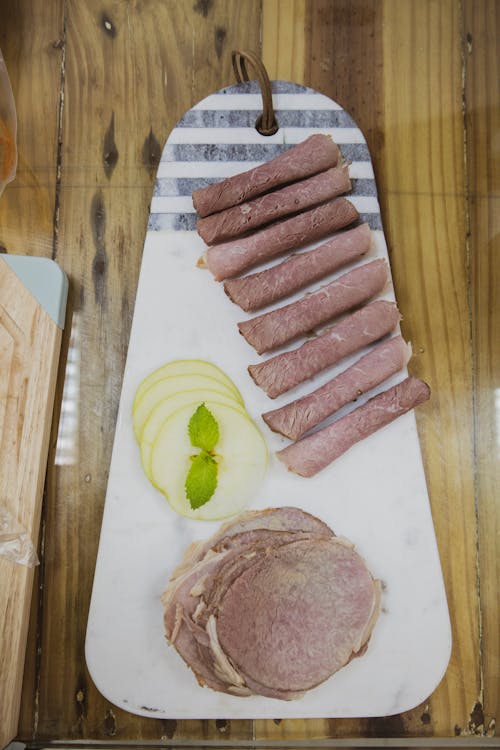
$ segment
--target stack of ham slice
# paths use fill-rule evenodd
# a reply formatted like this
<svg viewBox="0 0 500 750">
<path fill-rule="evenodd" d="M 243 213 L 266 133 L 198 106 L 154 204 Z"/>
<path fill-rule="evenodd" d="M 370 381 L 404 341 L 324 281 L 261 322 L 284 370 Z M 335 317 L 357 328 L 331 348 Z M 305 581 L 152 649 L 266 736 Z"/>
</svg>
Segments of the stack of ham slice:
<svg viewBox="0 0 500 750">
<path fill-rule="evenodd" d="M 380 586 L 372 577 L 364 561 L 347 540 L 337 537 L 325 523 L 297 508 L 285 507 L 245 513 L 224 526 L 208 541 L 192 545 L 175 571 L 162 598 L 167 638 L 195 674 L 199 683 L 218 691 L 238 696 L 260 695 L 285 700 L 295 699 L 327 679 L 351 660 L 365 652 L 379 612 Z"/>
<path fill-rule="evenodd" d="M 351 189 L 347 165 L 341 162 L 339 149 L 328 135 L 317 134 L 263 165 L 193 193 L 193 203 L 201 217 L 196 229 L 209 246 L 202 264 L 207 266 L 217 280 L 224 282 L 224 289 L 231 300 L 247 312 L 262 309 L 341 269 L 345 265 L 358 261 L 371 249 L 371 233 L 367 223 L 344 229 L 360 218 L 352 202 L 340 196 Z M 248 368 L 252 379 L 273 399 L 367 346 L 372 345 L 391 334 L 401 318 L 395 303 L 374 299 L 386 288 L 391 274 L 384 259 L 366 261 L 292 302 L 238 323 L 239 331 L 258 354 L 272 351 L 333 322 L 333 326 L 296 347 Z M 411 349 L 400 336 L 384 342 L 325 385 L 302 398 L 262 415 L 270 428 L 299 443 L 277 453 L 290 470 L 309 477 L 318 472 L 355 443 L 430 397 L 428 385 L 410 377 L 335 423 L 304 439 L 304 435 L 344 406 L 401 370 L 411 357 Z M 313 249 L 293 255 L 265 269 L 241 276 L 244 271 L 328 237 L 327 241 Z"/>
</svg>

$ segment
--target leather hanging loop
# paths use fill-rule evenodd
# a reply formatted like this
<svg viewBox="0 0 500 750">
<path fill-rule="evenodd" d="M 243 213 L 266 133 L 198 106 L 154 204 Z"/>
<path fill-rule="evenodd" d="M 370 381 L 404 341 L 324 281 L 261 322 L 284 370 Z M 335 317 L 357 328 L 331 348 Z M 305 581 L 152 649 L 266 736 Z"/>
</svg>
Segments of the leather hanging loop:
<svg viewBox="0 0 500 750">
<path fill-rule="evenodd" d="M 275 134 L 279 128 L 275 115 L 273 106 L 271 85 L 270 80 L 265 67 L 259 57 L 253 51 L 235 50 L 232 53 L 232 63 L 237 83 L 250 81 L 247 68 L 247 63 L 251 65 L 256 75 L 261 91 L 263 106 L 262 114 L 256 120 L 255 126 L 259 133 L 263 135 L 268 136 Z"/>
</svg>

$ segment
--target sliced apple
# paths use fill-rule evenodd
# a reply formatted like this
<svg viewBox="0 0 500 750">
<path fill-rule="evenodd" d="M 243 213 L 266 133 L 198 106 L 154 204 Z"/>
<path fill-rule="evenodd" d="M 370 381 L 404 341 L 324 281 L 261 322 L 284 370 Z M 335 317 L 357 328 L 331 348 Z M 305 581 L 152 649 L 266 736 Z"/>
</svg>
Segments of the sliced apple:
<svg viewBox="0 0 500 750">
<path fill-rule="evenodd" d="M 191 360 L 179 360 L 170 362 L 157 369 L 145 378 L 140 384 L 137 389 L 134 401 L 133 412 L 144 394 L 154 383 L 167 377 L 182 375 L 204 375 L 211 377 L 230 388 L 234 393 L 235 398 L 243 404 L 243 400 L 239 391 L 233 382 L 222 370 L 212 363 L 207 361 L 190 359 Z"/>
<path fill-rule="evenodd" d="M 232 406 L 242 413 L 246 414 L 243 406 L 230 397 L 211 389 L 185 391 L 167 397 L 157 404 L 150 413 L 143 427 L 140 443 L 141 462 L 143 469 L 150 481 L 154 484 L 151 469 L 151 457 L 153 445 L 164 422 L 175 412 L 182 407 L 188 405 L 192 405 L 192 413 L 203 402 L 213 401 L 226 405 Z"/>
<path fill-rule="evenodd" d="M 163 424 L 152 447 L 151 462 L 151 473 L 155 484 L 163 493 L 174 510 L 180 514 L 192 519 L 207 520 L 217 520 L 240 512 L 254 495 L 257 487 L 264 475 L 267 463 L 267 449 L 261 434 L 251 420 L 239 409 L 229 405 L 206 400 L 205 404 L 215 418 L 219 427 L 219 438 L 214 452 L 217 463 L 217 486 L 213 495 L 205 505 L 193 510 L 186 495 L 185 483 L 191 464 L 191 457 L 199 452 L 191 444 L 188 433 L 188 425 L 194 411 L 192 404 L 182 407 L 171 415 Z"/>
<path fill-rule="evenodd" d="M 169 396 L 189 390 L 211 389 L 233 400 L 234 403 L 240 403 L 236 398 L 232 389 L 227 385 L 207 375 L 187 374 L 183 375 L 171 376 L 154 382 L 150 386 L 143 394 L 132 414 L 134 433 L 138 441 L 141 441 L 144 426 L 153 409 L 163 400 Z"/>
</svg>

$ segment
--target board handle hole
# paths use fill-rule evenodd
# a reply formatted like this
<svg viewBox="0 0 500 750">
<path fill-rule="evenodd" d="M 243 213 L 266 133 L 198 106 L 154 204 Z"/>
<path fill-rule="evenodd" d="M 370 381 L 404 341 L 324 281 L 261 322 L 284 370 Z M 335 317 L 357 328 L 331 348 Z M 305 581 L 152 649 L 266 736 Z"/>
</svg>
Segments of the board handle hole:
<svg viewBox="0 0 500 750">
<path fill-rule="evenodd" d="M 263 122 L 264 118 L 261 114 L 257 119 L 255 123 L 255 128 L 261 135 L 268 136 L 274 135 L 279 129 L 278 123 L 275 117 L 274 118 L 270 128 L 263 128 Z"/>
<path fill-rule="evenodd" d="M 256 130 L 262 135 L 267 136 L 273 135 L 278 131 L 279 127 L 274 111 L 273 105 L 271 83 L 265 67 L 259 57 L 253 51 L 234 50 L 232 53 L 232 63 L 237 83 L 248 82 L 249 78 L 247 67 L 247 62 L 251 65 L 256 75 L 261 91 L 263 106 L 262 114 L 257 119 L 255 125 Z"/>
</svg>

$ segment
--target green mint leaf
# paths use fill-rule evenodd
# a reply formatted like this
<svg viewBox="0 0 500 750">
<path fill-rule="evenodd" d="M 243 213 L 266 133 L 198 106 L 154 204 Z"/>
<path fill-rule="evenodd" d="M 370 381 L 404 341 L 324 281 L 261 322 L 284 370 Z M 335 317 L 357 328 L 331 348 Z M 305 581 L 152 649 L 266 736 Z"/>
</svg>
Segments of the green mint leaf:
<svg viewBox="0 0 500 750">
<path fill-rule="evenodd" d="M 190 440 L 192 445 L 199 448 L 208 453 L 214 449 L 219 439 L 219 430 L 217 422 L 212 414 L 203 402 L 196 410 L 189 421 L 188 430 Z"/>
<path fill-rule="evenodd" d="M 186 478 L 185 485 L 186 496 L 190 503 L 192 509 L 196 509 L 208 502 L 214 493 L 217 486 L 217 474 L 218 468 L 216 460 L 206 452 L 204 451 L 192 458 L 192 462 Z"/>
</svg>

